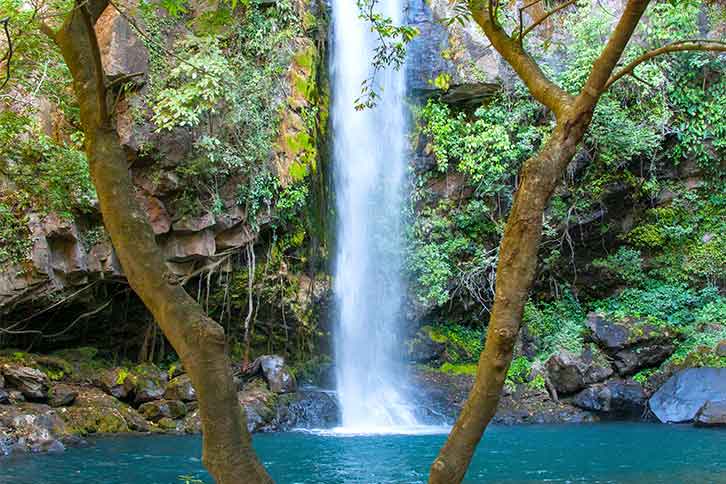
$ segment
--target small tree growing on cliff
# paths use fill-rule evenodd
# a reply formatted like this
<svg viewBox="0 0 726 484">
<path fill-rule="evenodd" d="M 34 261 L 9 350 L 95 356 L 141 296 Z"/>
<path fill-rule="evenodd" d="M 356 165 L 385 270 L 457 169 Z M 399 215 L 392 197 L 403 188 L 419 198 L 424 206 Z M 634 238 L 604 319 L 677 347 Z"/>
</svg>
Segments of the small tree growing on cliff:
<svg viewBox="0 0 726 484">
<path fill-rule="evenodd" d="M 153 315 L 179 356 L 197 391 L 204 437 L 203 462 L 217 482 L 227 484 L 273 482 L 253 451 L 244 412 L 238 401 L 223 328 L 207 316 L 201 306 L 179 285 L 168 271 L 145 214 L 136 201 L 126 156 L 113 123 L 110 105 L 112 87 L 105 75 L 95 28 L 96 22 L 106 8 L 117 8 L 110 0 L 76 0 L 69 12 L 60 12 L 65 17 L 61 26 L 52 26 L 44 22 L 43 15 L 33 16 L 42 30 L 59 48 L 73 78 L 73 86 L 80 110 L 81 125 L 85 136 L 85 149 L 104 222 L 129 283 Z M 48 20 L 60 17 L 54 12 L 43 12 Z"/>
<path fill-rule="evenodd" d="M 691 51 L 726 51 L 726 43 L 714 40 L 694 39 L 673 42 L 635 57 L 625 65 L 620 65 L 626 47 L 651 1 L 647 0 L 627 0 L 607 42 L 599 56 L 592 64 L 583 88 L 574 95 L 567 92 L 550 79 L 535 59 L 525 49 L 525 37 L 555 14 L 569 7 L 576 8 L 577 0 L 560 1 L 552 10 L 541 12 L 529 26 L 523 21 L 528 10 L 544 0 L 523 1 L 519 9 L 502 0 L 469 0 L 454 2 L 455 20 L 462 22 L 475 21 L 483 31 L 492 45 L 517 74 L 533 97 L 551 111 L 555 118 L 555 127 L 536 155 L 526 161 L 522 167 L 514 200 L 500 244 L 494 303 L 488 328 L 485 348 L 480 357 L 475 383 L 458 419 L 447 440 L 431 467 L 429 483 L 448 484 L 461 482 L 467 470 L 476 447 L 496 410 L 512 356 L 515 341 L 520 328 L 524 306 L 534 279 L 544 211 L 556 187 L 573 158 L 591 123 L 594 111 L 602 95 L 617 81 L 628 75 L 636 76 L 635 71 L 638 66 L 658 56 L 674 52 Z M 503 24 L 507 13 L 514 27 L 507 31 Z"/>
</svg>

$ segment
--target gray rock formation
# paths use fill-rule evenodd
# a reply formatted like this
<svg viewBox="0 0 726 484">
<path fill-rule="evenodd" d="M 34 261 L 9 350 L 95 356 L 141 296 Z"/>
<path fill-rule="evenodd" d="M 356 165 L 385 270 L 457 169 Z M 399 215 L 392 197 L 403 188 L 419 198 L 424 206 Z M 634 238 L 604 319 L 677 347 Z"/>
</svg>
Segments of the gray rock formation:
<svg viewBox="0 0 726 484">
<path fill-rule="evenodd" d="M 696 416 L 706 403 L 721 403 L 726 402 L 726 368 L 693 368 L 678 372 L 667 381 L 649 400 L 649 406 L 651 410 L 662 423 L 677 423 L 693 421 Z"/>
</svg>

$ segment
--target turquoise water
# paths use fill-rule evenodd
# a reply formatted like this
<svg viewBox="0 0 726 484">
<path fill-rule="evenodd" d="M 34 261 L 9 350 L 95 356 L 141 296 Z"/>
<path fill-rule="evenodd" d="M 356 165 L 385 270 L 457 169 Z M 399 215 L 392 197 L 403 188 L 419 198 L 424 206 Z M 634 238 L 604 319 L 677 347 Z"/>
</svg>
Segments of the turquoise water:
<svg viewBox="0 0 726 484">
<path fill-rule="evenodd" d="M 689 427 L 631 423 L 622 424 L 494 427 L 489 430 L 476 455 L 466 482 L 526 483 L 541 482 L 626 483 L 651 484 L 726 483 L 726 431 L 701 429 Z M 255 447 L 278 484 L 309 483 L 322 484 L 345 483 L 425 483 L 427 468 L 444 439 L 444 435 L 335 437 L 294 432 L 290 433 L 255 435 Z M 182 474 L 192 474 L 208 483 L 213 482 L 200 466 L 200 438 L 180 436 L 102 438 L 93 441 L 93 446 L 69 450 L 61 455 L 23 456 L 0 459 L 0 484 L 128 484 L 132 483 L 179 484 L 177 477 Z"/>
</svg>

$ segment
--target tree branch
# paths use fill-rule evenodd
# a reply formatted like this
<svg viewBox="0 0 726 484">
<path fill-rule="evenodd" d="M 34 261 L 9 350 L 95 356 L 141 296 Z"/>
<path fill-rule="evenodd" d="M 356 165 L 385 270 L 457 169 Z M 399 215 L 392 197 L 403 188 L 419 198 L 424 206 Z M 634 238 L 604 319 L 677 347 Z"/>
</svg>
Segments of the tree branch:
<svg viewBox="0 0 726 484">
<path fill-rule="evenodd" d="M 605 90 L 608 80 L 621 57 L 623 52 L 649 4 L 651 0 L 628 0 L 624 10 L 603 51 L 594 63 L 589 76 L 576 101 L 577 112 L 582 113 L 592 112 L 599 98 Z"/>
<path fill-rule="evenodd" d="M 726 42 L 714 40 L 702 39 L 689 40 L 674 42 L 663 46 L 645 53 L 635 59 L 610 77 L 605 86 L 606 90 L 613 84 L 626 75 L 630 75 L 635 77 L 634 70 L 640 65 L 658 56 L 674 52 L 693 51 L 705 51 L 726 52 Z"/>
<path fill-rule="evenodd" d="M 523 42 L 524 37 L 540 25 L 551 16 L 560 11 L 576 3 L 577 0 L 569 0 L 563 4 L 553 9 L 546 13 L 523 31 L 524 32 L 520 31 L 520 43 Z M 536 1 L 520 9 L 520 21 L 521 19 L 521 11 L 536 3 L 542 0 L 536 0 Z"/>
<path fill-rule="evenodd" d="M 491 17 L 482 1 L 473 1 L 470 5 L 472 16 L 482 29 L 491 42 L 493 46 L 512 67 L 534 97 L 541 103 L 552 111 L 557 116 L 563 113 L 573 102 L 574 98 L 563 90 L 547 77 L 538 64 L 523 48 L 518 41 L 513 40 Z"/>
</svg>

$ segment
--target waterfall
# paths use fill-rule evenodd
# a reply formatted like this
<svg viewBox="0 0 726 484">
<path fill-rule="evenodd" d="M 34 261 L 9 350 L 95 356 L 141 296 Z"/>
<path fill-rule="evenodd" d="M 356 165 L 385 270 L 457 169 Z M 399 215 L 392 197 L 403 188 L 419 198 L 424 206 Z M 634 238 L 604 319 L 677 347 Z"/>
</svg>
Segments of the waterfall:
<svg viewBox="0 0 726 484">
<path fill-rule="evenodd" d="M 337 222 L 335 272 L 336 319 L 335 345 L 337 388 L 342 414 L 342 429 L 359 432 L 378 432 L 416 425 L 416 420 L 403 392 L 405 373 L 400 357 L 404 350 L 400 337 L 401 315 L 404 287 L 402 279 L 402 209 L 406 164 L 405 154 L 406 124 L 404 110 L 405 81 L 404 72 L 391 69 L 378 73 L 377 81 L 380 97 L 375 108 L 356 112 L 353 101 L 360 96 L 361 82 L 370 75 L 372 54 L 377 42 L 367 21 L 360 19 L 356 0 L 333 0 L 333 35 L 331 65 L 333 88 L 332 113 L 334 176 Z M 402 0 L 385 0 L 377 6 L 399 25 L 403 15 Z"/>
</svg>

